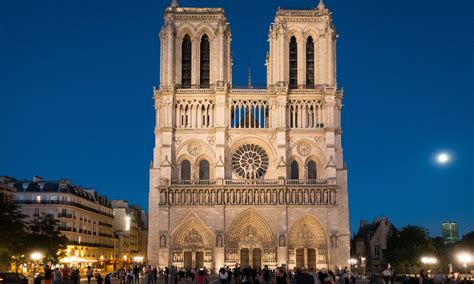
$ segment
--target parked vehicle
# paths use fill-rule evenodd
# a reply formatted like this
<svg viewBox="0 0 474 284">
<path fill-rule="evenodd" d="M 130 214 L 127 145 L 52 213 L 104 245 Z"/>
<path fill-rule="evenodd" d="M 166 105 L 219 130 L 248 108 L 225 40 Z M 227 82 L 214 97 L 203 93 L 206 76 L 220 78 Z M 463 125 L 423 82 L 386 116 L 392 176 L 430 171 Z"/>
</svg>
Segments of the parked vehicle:
<svg viewBox="0 0 474 284">
<path fill-rule="evenodd" d="M 0 272 L 0 284 L 28 284 L 28 278 L 21 274 L 16 273 L 12 272 Z"/>
</svg>

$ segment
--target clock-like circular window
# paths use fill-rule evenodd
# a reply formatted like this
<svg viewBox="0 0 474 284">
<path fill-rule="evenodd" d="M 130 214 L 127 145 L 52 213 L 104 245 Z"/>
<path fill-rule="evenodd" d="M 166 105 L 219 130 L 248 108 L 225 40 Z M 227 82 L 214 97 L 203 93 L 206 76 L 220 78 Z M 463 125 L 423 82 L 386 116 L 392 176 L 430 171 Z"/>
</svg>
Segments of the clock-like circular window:
<svg viewBox="0 0 474 284">
<path fill-rule="evenodd" d="M 265 174 L 268 168 L 269 164 L 269 159 L 268 155 L 262 147 L 254 144 L 244 144 L 237 149 L 234 153 L 232 157 L 232 163 L 234 172 L 243 178 L 248 179 L 258 179 L 262 178 Z"/>
</svg>

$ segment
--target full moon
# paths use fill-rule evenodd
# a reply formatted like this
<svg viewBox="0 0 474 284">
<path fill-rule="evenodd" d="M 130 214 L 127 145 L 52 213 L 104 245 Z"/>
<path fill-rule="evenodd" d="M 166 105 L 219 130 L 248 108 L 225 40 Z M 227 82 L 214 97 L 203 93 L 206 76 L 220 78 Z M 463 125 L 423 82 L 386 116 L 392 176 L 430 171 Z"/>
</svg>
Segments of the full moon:
<svg viewBox="0 0 474 284">
<path fill-rule="evenodd" d="M 447 163 L 450 159 L 450 156 L 446 153 L 439 153 L 436 158 L 436 159 L 439 164 L 443 164 Z"/>
</svg>

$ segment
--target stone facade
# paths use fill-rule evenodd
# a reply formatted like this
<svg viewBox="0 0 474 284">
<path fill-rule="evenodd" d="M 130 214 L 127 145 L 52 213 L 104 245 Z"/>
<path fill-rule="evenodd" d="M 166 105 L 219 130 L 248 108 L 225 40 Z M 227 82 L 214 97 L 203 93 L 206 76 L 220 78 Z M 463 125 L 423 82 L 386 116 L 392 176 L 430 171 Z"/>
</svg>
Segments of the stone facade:
<svg viewBox="0 0 474 284">
<path fill-rule="evenodd" d="M 279 9 L 270 30 L 266 89 L 238 89 L 232 87 L 232 61 L 230 47 L 230 29 L 222 8 L 181 8 L 174 2 L 165 11 L 163 28 L 160 33 L 160 87 L 154 90 L 156 118 L 154 155 L 150 170 L 148 259 L 152 265 L 194 268 L 204 266 L 215 269 L 225 265 L 278 266 L 309 266 L 334 269 L 337 265 L 345 265 L 349 257 L 349 233 L 347 175 L 341 143 L 341 112 L 343 92 L 337 88 L 335 54 L 336 34 L 331 15 L 322 2 L 313 10 L 291 10 Z"/>
<path fill-rule="evenodd" d="M 359 229 L 357 233 L 353 238 L 351 247 L 352 251 L 352 256 L 356 257 L 359 259 L 363 269 L 367 272 L 377 273 L 385 269 L 386 264 L 383 259 L 383 253 L 387 247 L 387 240 L 389 236 L 397 231 L 396 227 L 389 220 L 382 216 L 380 219 L 376 219 L 371 223 L 364 220 L 361 221 Z"/>
</svg>

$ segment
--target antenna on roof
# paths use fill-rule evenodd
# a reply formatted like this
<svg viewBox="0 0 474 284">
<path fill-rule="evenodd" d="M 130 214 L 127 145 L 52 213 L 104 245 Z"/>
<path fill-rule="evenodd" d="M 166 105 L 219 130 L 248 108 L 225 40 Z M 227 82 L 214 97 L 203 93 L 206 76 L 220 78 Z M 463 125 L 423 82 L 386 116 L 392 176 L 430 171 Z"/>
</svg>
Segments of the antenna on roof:
<svg viewBox="0 0 474 284">
<path fill-rule="evenodd" d="M 178 7 L 178 0 L 172 0 L 171 5 L 170 6 L 174 8 Z"/>
</svg>

